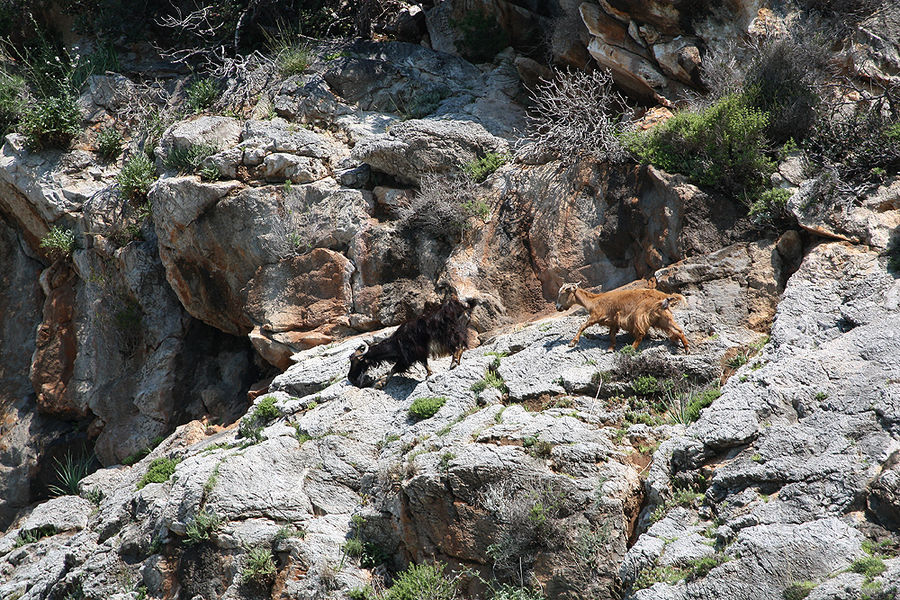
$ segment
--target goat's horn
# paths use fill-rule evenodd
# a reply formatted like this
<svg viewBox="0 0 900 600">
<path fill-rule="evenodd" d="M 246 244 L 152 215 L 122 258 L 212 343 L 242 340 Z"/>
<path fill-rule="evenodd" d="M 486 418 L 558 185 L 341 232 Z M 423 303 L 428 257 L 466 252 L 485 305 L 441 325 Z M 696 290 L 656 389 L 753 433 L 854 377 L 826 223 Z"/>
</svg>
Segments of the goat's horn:
<svg viewBox="0 0 900 600">
<path fill-rule="evenodd" d="M 360 356 L 367 352 L 369 347 L 366 343 L 363 343 L 354 351 L 353 356 Z"/>
</svg>

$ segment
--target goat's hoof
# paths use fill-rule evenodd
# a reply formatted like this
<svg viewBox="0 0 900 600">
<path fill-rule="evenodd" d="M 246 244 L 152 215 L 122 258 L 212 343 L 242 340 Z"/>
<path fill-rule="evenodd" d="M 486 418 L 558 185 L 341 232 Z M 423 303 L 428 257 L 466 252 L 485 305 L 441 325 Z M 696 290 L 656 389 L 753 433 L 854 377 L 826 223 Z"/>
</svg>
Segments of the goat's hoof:
<svg viewBox="0 0 900 600">
<path fill-rule="evenodd" d="M 571 347 L 575 347 L 577 343 L 576 341 L 572 341 L 568 343 L 568 345 L 571 349 Z"/>
</svg>

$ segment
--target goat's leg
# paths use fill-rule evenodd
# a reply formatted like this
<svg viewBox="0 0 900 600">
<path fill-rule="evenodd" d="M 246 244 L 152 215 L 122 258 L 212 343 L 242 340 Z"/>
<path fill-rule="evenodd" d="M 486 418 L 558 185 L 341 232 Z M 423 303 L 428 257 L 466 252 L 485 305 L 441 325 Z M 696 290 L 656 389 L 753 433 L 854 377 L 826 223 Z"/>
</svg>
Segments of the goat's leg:
<svg viewBox="0 0 900 600">
<path fill-rule="evenodd" d="M 461 356 L 465 348 L 459 348 L 453 353 L 451 362 L 450 369 L 452 369 L 459 366 L 461 360 Z"/>
<path fill-rule="evenodd" d="M 609 347 L 610 351 L 615 351 L 615 339 L 619 328 L 615 325 L 609 325 L 609 335 L 610 343 Z"/>
<path fill-rule="evenodd" d="M 689 345 L 683 330 L 680 326 L 673 322 L 668 332 L 670 341 L 676 344 L 680 341 L 683 345 L 685 353 L 689 353 Z"/>
<path fill-rule="evenodd" d="M 426 378 L 431 377 L 433 374 L 428 364 L 427 357 L 423 362 L 424 365 L 426 370 Z"/>
<path fill-rule="evenodd" d="M 588 327 L 595 324 L 599 323 L 600 319 L 592 316 L 589 316 L 588 320 L 584 323 L 578 331 L 573 339 L 569 344 L 570 347 L 574 347 L 578 342 L 584 330 Z"/>
<path fill-rule="evenodd" d="M 635 332 L 634 337 L 635 335 L 635 340 L 632 346 L 634 350 L 638 350 L 637 349 L 642 340 L 646 334 L 646 332 L 642 332 L 638 331 L 639 332 Z"/>
</svg>

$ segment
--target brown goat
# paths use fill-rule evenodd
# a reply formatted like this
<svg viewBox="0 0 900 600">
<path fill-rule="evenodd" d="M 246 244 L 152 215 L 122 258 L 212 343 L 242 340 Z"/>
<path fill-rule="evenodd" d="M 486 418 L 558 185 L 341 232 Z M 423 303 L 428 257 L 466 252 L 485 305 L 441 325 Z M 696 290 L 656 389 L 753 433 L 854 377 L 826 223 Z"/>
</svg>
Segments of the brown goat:
<svg viewBox="0 0 900 600">
<path fill-rule="evenodd" d="M 684 296 L 677 294 L 667 294 L 654 289 L 623 289 L 602 293 L 594 293 L 578 288 L 577 284 L 565 284 L 560 287 L 556 305 L 558 311 L 566 310 L 575 304 L 583 306 L 589 313 L 588 319 L 581 327 L 569 345 L 574 347 L 578 342 L 583 331 L 591 325 L 603 325 L 609 327 L 610 350 L 615 350 L 615 336 L 620 328 L 634 336 L 633 348 L 637 349 L 642 340 L 651 327 L 662 330 L 673 343 L 681 342 L 686 353 L 689 347 L 683 330 L 675 321 L 669 306 L 677 302 L 685 302 Z"/>
</svg>

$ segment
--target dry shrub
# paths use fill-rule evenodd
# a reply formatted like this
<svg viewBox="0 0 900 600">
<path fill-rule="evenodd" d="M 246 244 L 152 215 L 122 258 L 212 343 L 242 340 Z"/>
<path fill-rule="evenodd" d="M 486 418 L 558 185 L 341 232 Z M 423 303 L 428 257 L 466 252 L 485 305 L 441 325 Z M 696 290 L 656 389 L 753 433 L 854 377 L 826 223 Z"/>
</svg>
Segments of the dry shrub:
<svg viewBox="0 0 900 600">
<path fill-rule="evenodd" d="M 478 198 L 477 185 L 468 177 L 462 174 L 444 175 L 428 174 L 421 179 L 419 191 L 409 205 L 399 211 L 401 226 L 409 231 L 422 231 L 435 238 L 452 243 L 457 243 L 469 225 L 469 219 L 481 213 L 480 208 L 485 203 Z"/>
<path fill-rule="evenodd" d="M 542 81 L 531 93 L 533 104 L 527 115 L 530 130 L 529 137 L 539 145 L 561 156 L 569 156 L 573 154 L 586 154 L 601 160 L 620 161 L 627 155 L 618 137 L 625 127 L 624 115 L 628 108 L 623 97 L 613 89 L 613 80 L 609 71 L 597 70 L 592 72 L 574 71 L 559 72 L 556 78 Z"/>
</svg>

